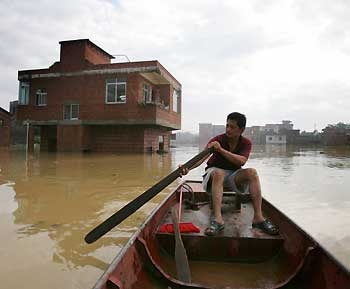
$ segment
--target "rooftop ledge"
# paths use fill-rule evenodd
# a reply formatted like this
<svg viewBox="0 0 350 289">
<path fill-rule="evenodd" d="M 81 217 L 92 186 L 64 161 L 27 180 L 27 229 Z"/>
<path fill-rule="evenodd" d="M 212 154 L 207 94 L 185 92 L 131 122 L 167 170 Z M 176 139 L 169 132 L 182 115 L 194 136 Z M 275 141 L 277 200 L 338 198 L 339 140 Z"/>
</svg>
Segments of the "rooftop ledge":
<svg viewBox="0 0 350 289">
<path fill-rule="evenodd" d="M 130 67 L 116 68 L 94 69 L 85 70 L 70 72 L 52 72 L 44 71 L 41 73 L 30 73 L 30 71 L 25 71 L 19 72 L 18 80 L 25 80 L 43 78 L 48 78 L 69 77 L 90 75 L 113 74 L 119 74 L 140 73 L 144 77 L 157 84 L 171 84 L 176 90 L 181 90 L 181 85 L 175 81 L 169 76 L 167 72 L 157 66 L 145 66 L 141 67 Z"/>
</svg>

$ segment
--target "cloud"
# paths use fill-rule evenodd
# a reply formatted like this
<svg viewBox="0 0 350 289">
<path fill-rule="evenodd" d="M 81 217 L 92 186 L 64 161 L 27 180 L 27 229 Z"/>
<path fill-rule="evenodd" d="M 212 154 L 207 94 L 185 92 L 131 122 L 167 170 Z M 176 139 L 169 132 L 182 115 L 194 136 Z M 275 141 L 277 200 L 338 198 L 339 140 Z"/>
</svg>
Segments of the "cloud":
<svg viewBox="0 0 350 289">
<path fill-rule="evenodd" d="M 71 39 L 88 38 L 111 54 L 126 54 L 133 61 L 157 59 L 183 84 L 182 128 L 188 131 L 197 131 L 199 122 L 223 123 L 227 114 L 235 110 L 244 112 L 248 117 L 248 125 L 262 125 L 268 122 L 279 122 L 283 119 L 291 119 L 297 128 L 312 130 L 315 122 L 321 125 L 340 121 L 350 122 L 344 107 L 348 104 L 350 67 L 349 62 L 350 34 L 349 6 L 346 0 L 324 0 L 304 1 L 298 0 L 276 1 L 246 1 L 188 1 L 180 0 L 175 2 L 156 0 L 149 1 L 133 0 L 111 1 L 107 0 L 67 1 L 0 1 L 0 106 L 7 108 L 9 101 L 17 98 L 18 90 L 17 71 L 23 69 L 46 68 L 59 59 L 59 41 Z"/>
</svg>

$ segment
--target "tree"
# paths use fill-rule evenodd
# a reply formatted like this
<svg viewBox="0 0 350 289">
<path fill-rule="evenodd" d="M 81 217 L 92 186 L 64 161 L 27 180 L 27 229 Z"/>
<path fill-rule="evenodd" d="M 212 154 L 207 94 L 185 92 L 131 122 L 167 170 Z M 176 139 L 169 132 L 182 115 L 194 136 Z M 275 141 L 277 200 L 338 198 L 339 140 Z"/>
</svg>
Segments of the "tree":
<svg viewBox="0 0 350 289">
<path fill-rule="evenodd" d="M 338 122 L 338 123 L 334 125 L 330 124 L 327 125 L 326 129 L 339 129 L 343 130 L 350 129 L 350 124 L 345 123 L 341 122 Z"/>
</svg>

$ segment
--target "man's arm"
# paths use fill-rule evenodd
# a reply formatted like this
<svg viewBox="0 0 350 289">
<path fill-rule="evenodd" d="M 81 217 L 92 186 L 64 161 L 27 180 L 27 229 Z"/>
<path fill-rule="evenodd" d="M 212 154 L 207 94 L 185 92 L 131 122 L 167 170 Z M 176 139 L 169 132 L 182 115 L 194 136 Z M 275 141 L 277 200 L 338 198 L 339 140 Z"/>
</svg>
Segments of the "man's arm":
<svg viewBox="0 0 350 289">
<path fill-rule="evenodd" d="M 215 141 L 208 144 L 208 147 L 214 147 L 214 150 L 219 153 L 228 160 L 232 163 L 237 166 L 242 166 L 246 163 L 248 159 L 244 156 L 236 154 L 233 153 L 223 148 L 222 147 L 218 141 Z"/>
</svg>

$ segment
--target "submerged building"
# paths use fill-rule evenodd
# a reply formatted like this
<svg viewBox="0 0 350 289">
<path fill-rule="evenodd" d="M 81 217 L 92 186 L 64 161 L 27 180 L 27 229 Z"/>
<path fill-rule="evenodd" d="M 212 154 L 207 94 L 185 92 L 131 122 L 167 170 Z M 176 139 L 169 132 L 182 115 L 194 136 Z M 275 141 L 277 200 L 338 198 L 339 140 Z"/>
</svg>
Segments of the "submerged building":
<svg viewBox="0 0 350 289">
<path fill-rule="evenodd" d="M 163 150 L 167 150 L 169 146 L 171 131 L 181 129 L 181 85 L 157 60 L 137 62 L 111 63 L 113 56 L 102 49 L 88 39 L 60 41 L 60 60 L 49 67 L 44 69 L 24 70 L 18 72 L 19 88 L 19 101 L 17 109 L 17 120 L 29 125 L 30 129 L 29 140 L 29 148 L 34 146 L 34 131 L 39 131 L 40 137 L 40 150 L 45 151 L 102 151 L 125 152 L 141 152 Z"/>
<path fill-rule="evenodd" d="M 0 107 L 0 147 L 7 147 L 7 149 L 10 145 L 11 131 L 11 114 L 7 111 L 4 109 Z"/>
</svg>

